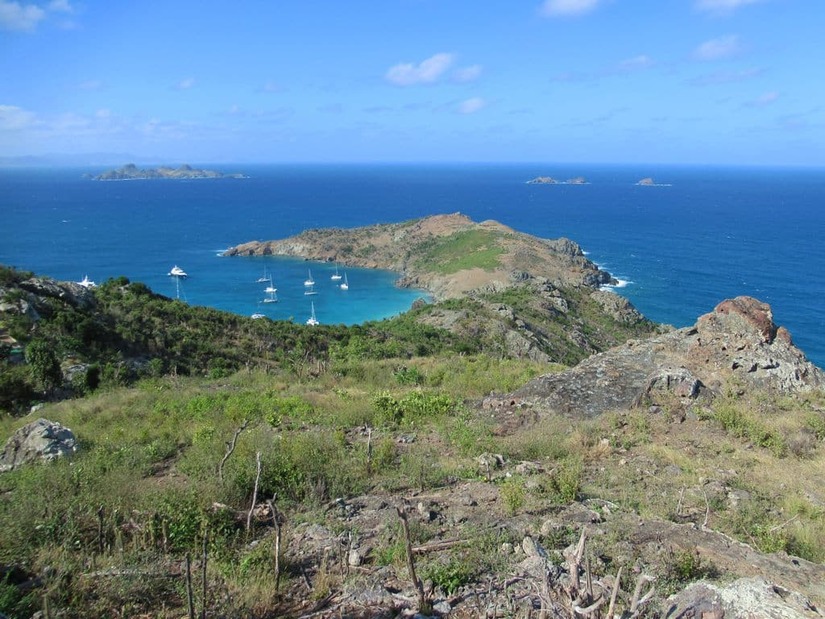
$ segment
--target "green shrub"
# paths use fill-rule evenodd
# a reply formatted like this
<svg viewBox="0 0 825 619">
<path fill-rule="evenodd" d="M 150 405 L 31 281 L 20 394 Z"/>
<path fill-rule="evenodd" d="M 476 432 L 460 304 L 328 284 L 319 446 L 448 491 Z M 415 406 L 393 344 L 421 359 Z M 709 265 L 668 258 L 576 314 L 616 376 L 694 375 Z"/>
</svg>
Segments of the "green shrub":
<svg viewBox="0 0 825 619">
<path fill-rule="evenodd" d="M 526 493 L 523 479 L 512 477 L 504 481 L 499 488 L 499 493 L 506 511 L 508 515 L 513 516 L 517 514 L 519 510 L 523 507 L 526 501 Z"/>
<path fill-rule="evenodd" d="M 432 581 L 433 585 L 441 589 L 446 596 L 451 596 L 457 592 L 459 588 L 471 582 L 475 575 L 474 571 L 468 562 L 459 558 L 454 557 L 445 562 L 440 561 L 427 565 L 422 571 L 422 577 L 426 580 Z"/>
<path fill-rule="evenodd" d="M 689 583 L 706 578 L 712 578 L 716 576 L 718 571 L 710 564 L 702 560 L 697 550 L 675 550 L 671 549 L 668 553 L 661 569 L 660 580 L 663 591 L 669 594 L 673 593 L 683 588 Z"/>
</svg>

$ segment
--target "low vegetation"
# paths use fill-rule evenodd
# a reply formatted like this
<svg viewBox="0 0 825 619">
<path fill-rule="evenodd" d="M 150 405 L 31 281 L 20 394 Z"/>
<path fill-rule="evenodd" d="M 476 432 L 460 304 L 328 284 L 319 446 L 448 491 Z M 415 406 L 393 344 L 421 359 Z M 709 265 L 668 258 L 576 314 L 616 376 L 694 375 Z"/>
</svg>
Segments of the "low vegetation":
<svg viewBox="0 0 825 619">
<path fill-rule="evenodd" d="M 818 392 L 800 399 L 746 393 L 730 384 L 714 402 L 686 410 L 678 405 L 613 412 L 592 420 L 532 415 L 529 407 L 505 414 L 479 406 L 490 392 L 506 393 L 559 366 L 487 353 L 485 338 L 423 325 L 416 319 L 433 308 L 420 308 L 395 320 L 347 329 L 252 321 L 159 298 L 138 284 L 114 279 L 96 292 L 97 310 L 81 328 L 78 315 L 60 307 L 34 330 L 18 317 L 5 316 L 4 328 L 27 345 L 27 364 L 5 357 L 4 382 L 10 369 L 31 392 L 43 392 L 65 367 L 67 352 L 99 367 L 98 381 L 31 414 L 12 406 L 0 420 L 1 439 L 41 415 L 73 429 L 81 447 L 72 459 L 23 467 L 0 475 L 0 611 L 11 617 L 50 616 L 84 617 L 121 616 L 181 617 L 187 613 L 226 617 L 339 616 L 365 608 L 364 595 L 374 594 L 373 610 L 392 612 L 399 600 L 386 591 L 413 590 L 407 552 L 410 547 L 426 601 L 451 601 L 455 617 L 483 616 L 493 605 L 521 618 L 545 600 L 542 580 L 512 579 L 524 563 L 523 539 L 528 535 L 558 565 L 587 528 L 587 572 L 597 581 L 614 577 L 619 567 L 655 576 L 658 599 L 700 578 L 728 578 L 746 569 L 689 536 L 718 530 L 763 553 L 785 552 L 815 563 L 825 562 L 825 396 Z M 660 523 L 657 545 L 642 541 L 644 523 Z M 396 510 L 410 515 L 406 534 Z M 616 603 L 630 608 L 630 595 L 623 592 Z M 529 300 L 501 296 L 514 307 Z"/>
<path fill-rule="evenodd" d="M 492 270 L 500 266 L 498 257 L 504 254 L 504 249 L 498 245 L 499 236 L 491 231 L 474 229 L 456 233 L 449 236 L 435 238 L 425 243 L 420 247 L 416 261 L 416 267 L 421 270 L 447 275 L 470 269 Z"/>
</svg>

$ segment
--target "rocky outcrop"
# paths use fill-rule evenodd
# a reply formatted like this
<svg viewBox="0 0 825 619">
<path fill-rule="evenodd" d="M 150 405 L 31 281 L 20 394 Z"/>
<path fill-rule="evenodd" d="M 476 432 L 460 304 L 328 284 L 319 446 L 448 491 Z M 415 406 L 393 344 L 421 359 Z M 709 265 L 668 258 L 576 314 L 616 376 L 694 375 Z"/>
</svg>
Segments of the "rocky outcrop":
<svg viewBox="0 0 825 619">
<path fill-rule="evenodd" d="M 794 346 L 787 330 L 774 324 L 770 306 L 748 297 L 739 297 L 720 303 L 712 312 L 699 318 L 695 326 L 678 330 L 646 340 L 634 340 L 585 360 L 575 367 L 562 373 L 545 375 L 530 382 L 502 400 L 532 404 L 539 410 L 550 410 L 569 415 L 593 417 L 610 410 L 621 410 L 641 405 L 652 405 L 665 399 L 692 400 L 709 395 L 722 385 L 731 381 L 745 389 L 765 389 L 782 394 L 800 393 L 825 387 L 825 375 Z"/>
<path fill-rule="evenodd" d="M 81 309 L 89 309 L 95 305 L 95 297 L 93 291 L 77 283 L 72 282 L 60 281 L 45 277 L 35 277 L 21 282 L 18 287 L 36 297 L 33 301 L 37 305 L 36 298 L 51 298 Z"/>
<path fill-rule="evenodd" d="M 72 431 L 58 423 L 41 418 L 18 429 L 8 440 L 0 457 L 0 472 L 5 472 L 29 463 L 40 461 L 50 461 L 73 454 L 77 448 L 76 440 Z"/>
</svg>

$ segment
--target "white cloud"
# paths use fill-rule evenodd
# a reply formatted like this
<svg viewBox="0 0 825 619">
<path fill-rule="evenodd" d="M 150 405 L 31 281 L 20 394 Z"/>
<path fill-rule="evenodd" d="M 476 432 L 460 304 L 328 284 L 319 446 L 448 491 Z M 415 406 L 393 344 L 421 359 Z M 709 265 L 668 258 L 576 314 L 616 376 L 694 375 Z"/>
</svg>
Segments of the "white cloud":
<svg viewBox="0 0 825 619">
<path fill-rule="evenodd" d="M 56 12 L 71 13 L 73 12 L 73 8 L 68 0 L 52 0 L 48 5 L 48 10 Z"/>
<path fill-rule="evenodd" d="M 6 105 L 0 105 L 0 131 L 9 131 L 29 129 L 36 124 L 36 117 L 34 113 L 16 106 Z"/>
<path fill-rule="evenodd" d="M 754 4 L 762 0 L 696 0 L 695 7 L 698 10 L 718 14 L 728 14 L 743 6 Z"/>
<path fill-rule="evenodd" d="M 190 89 L 195 85 L 196 81 L 194 78 L 190 77 L 182 80 L 176 84 L 175 88 L 178 90 L 186 90 Z"/>
<path fill-rule="evenodd" d="M 728 35 L 704 42 L 695 49 L 693 53 L 694 58 L 701 61 L 713 61 L 726 59 L 736 55 L 741 51 L 741 47 L 739 37 L 735 35 Z"/>
<path fill-rule="evenodd" d="M 36 27 L 46 16 L 46 12 L 38 6 L 30 4 L 23 5 L 16 1 L 0 0 L 0 28 L 7 30 L 26 31 L 33 31 Z"/>
<path fill-rule="evenodd" d="M 545 0 L 540 10 L 541 14 L 548 17 L 563 16 L 572 16 L 584 14 L 595 9 L 601 0 Z"/>
<path fill-rule="evenodd" d="M 748 107 L 764 107 L 770 105 L 778 100 L 780 96 L 778 92 L 774 91 L 770 91 L 764 93 L 755 99 L 750 101 L 745 104 Z"/>
<path fill-rule="evenodd" d="M 412 63 L 400 63 L 391 67 L 385 74 L 385 80 L 400 86 L 405 86 L 432 83 L 438 80 L 450 67 L 454 61 L 454 54 L 444 53 L 437 53 L 416 65 Z"/>
<path fill-rule="evenodd" d="M 35 4 L 23 4 L 16 0 L 0 0 L 0 30 L 8 30 L 30 32 L 36 30 L 37 26 L 51 15 L 55 13 L 64 14 L 72 14 L 74 9 L 68 0 L 53 0 L 44 6 L 39 6 Z"/>
<path fill-rule="evenodd" d="M 454 72 L 453 76 L 456 81 L 464 83 L 474 81 L 479 78 L 482 72 L 482 66 L 477 64 L 474 65 L 458 69 Z"/>
<path fill-rule="evenodd" d="M 730 72 L 718 72 L 698 77 L 690 81 L 691 85 L 704 86 L 743 82 L 760 76 L 764 74 L 764 70 L 760 68 L 751 68 L 745 70 Z"/>
<path fill-rule="evenodd" d="M 648 56 L 643 54 L 621 61 L 618 66 L 618 71 L 627 72 L 647 69 L 653 66 L 656 63 Z"/>
<path fill-rule="evenodd" d="M 268 93 L 277 93 L 284 92 L 285 88 L 281 85 L 275 81 L 269 80 L 261 87 L 261 92 Z"/>
<path fill-rule="evenodd" d="M 76 86 L 79 90 L 88 91 L 100 91 L 103 87 L 103 81 L 95 79 L 90 79 L 78 83 Z"/>
<path fill-rule="evenodd" d="M 474 97 L 463 101 L 458 106 L 458 112 L 461 114 L 472 114 L 477 112 L 486 107 L 486 101 L 479 97 Z"/>
</svg>

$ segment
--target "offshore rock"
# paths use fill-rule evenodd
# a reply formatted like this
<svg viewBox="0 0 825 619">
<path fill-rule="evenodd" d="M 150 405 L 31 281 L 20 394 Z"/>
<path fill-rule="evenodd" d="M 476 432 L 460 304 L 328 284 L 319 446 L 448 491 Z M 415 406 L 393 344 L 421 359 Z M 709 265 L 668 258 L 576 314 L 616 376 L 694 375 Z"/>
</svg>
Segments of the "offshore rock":
<svg viewBox="0 0 825 619">
<path fill-rule="evenodd" d="M 674 400 L 689 401 L 707 395 L 731 380 L 745 389 L 766 390 L 787 395 L 806 392 L 825 386 L 825 375 L 795 347 L 787 330 L 774 324 L 770 306 L 748 296 L 721 302 L 712 312 L 699 318 L 695 326 L 677 330 L 645 340 L 633 340 L 587 359 L 568 371 L 538 377 L 503 399 L 527 402 L 538 411 L 548 410 L 579 417 L 595 417 L 607 411 L 627 409 L 635 405 L 650 405 Z"/>
<path fill-rule="evenodd" d="M 8 440 L 0 457 L 0 472 L 5 472 L 19 467 L 25 464 L 38 461 L 50 461 L 73 454 L 77 448 L 76 440 L 72 431 L 58 423 L 41 418 L 18 429 Z"/>
</svg>

